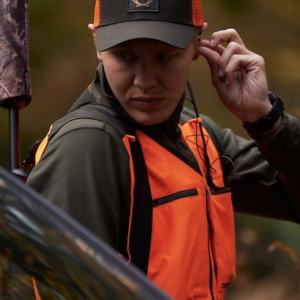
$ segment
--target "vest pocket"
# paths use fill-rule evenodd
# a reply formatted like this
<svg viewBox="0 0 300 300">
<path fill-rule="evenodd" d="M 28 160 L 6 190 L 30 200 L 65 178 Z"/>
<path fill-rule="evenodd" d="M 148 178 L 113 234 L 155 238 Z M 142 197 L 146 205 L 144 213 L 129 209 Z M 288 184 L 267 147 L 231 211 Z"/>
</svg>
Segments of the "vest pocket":
<svg viewBox="0 0 300 300">
<path fill-rule="evenodd" d="M 194 188 L 190 186 L 182 186 L 177 192 L 157 198 L 159 204 L 153 210 L 153 221 L 151 245 L 148 273 L 148 277 L 168 294 L 175 299 L 211 299 L 209 296 L 209 271 L 208 228 L 206 213 L 206 191 L 205 186 Z"/>
<path fill-rule="evenodd" d="M 189 190 L 185 190 L 181 191 L 156 199 L 153 200 L 153 206 L 157 206 L 161 205 L 177 200 L 188 197 L 193 196 L 197 196 L 198 194 L 198 193 L 197 189 L 187 189 Z"/>
</svg>

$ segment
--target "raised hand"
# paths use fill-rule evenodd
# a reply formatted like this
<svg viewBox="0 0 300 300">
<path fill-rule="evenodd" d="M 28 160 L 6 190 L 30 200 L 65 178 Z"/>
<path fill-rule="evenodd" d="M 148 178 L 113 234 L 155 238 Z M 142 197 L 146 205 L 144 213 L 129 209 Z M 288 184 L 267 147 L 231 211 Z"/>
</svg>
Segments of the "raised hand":
<svg viewBox="0 0 300 300">
<path fill-rule="evenodd" d="M 200 40 L 199 45 L 199 54 L 205 57 L 210 67 L 213 85 L 214 85 L 224 106 L 240 120 L 243 122 L 254 122 L 264 115 L 268 114 L 272 107 L 268 98 L 268 88 L 265 71 L 265 64 L 263 58 L 247 49 L 236 30 L 231 29 L 214 32 L 209 40 Z"/>
</svg>

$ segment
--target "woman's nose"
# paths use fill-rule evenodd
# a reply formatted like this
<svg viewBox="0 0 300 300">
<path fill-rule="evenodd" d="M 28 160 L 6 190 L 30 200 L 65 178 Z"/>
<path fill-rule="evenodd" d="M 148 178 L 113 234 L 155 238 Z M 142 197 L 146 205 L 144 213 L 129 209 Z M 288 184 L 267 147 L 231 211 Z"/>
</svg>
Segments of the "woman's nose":
<svg viewBox="0 0 300 300">
<path fill-rule="evenodd" d="M 134 83 L 136 86 L 143 90 L 148 90 L 155 86 L 157 83 L 157 69 L 154 62 L 149 61 L 145 61 L 147 62 L 141 62 L 136 68 Z"/>
</svg>

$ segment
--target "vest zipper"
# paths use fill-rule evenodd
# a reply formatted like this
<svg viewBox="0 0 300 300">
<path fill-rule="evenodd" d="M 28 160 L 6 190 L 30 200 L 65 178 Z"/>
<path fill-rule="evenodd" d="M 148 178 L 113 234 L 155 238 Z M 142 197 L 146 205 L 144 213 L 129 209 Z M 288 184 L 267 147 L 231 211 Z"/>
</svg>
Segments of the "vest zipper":
<svg viewBox="0 0 300 300">
<path fill-rule="evenodd" d="M 213 260 L 211 253 L 211 225 L 209 215 L 209 210 L 208 212 L 209 206 L 209 192 L 207 188 L 206 189 L 206 211 L 208 226 L 208 248 L 209 266 L 209 286 L 212 299 L 212 300 L 216 300 L 215 299 L 213 291 L 213 276 L 214 278 L 213 264 L 212 260 Z"/>
</svg>

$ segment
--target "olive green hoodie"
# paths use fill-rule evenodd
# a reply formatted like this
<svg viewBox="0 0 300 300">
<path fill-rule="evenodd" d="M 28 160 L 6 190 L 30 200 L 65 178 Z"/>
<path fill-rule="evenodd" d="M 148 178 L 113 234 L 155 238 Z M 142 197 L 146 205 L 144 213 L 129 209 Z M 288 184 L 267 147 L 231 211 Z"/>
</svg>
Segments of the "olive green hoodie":
<svg viewBox="0 0 300 300">
<path fill-rule="evenodd" d="M 97 70 L 95 79 L 74 104 L 67 115 L 54 123 L 49 138 L 49 143 L 41 159 L 29 176 L 27 183 L 53 203 L 69 214 L 118 251 L 126 235 L 125 226 L 130 198 L 130 175 L 128 154 L 122 142 L 122 132 L 96 109 L 86 105 L 99 102 L 116 112 L 118 118 L 127 122 L 134 128 L 138 128 L 199 172 L 197 163 L 191 152 L 181 140 L 180 130 L 178 126 L 179 121 L 185 121 L 195 116 L 194 112 L 183 107 L 184 95 L 170 119 L 161 124 L 153 126 L 142 126 L 136 123 L 128 116 L 110 90 L 101 63 Z M 282 123 L 278 131 L 271 137 L 267 139 L 247 140 L 237 136 L 229 129 L 222 129 L 207 117 L 201 116 L 204 124 L 220 152 L 220 158 L 223 162 L 225 181 L 232 191 L 233 206 L 236 211 L 292 221 L 300 223 L 300 173 L 300 125 L 298 120 L 288 114 L 284 114 Z M 73 120 L 85 118 L 81 125 L 62 133 L 62 128 Z M 94 126 L 89 120 L 98 119 L 103 121 L 100 126 Z"/>
</svg>

